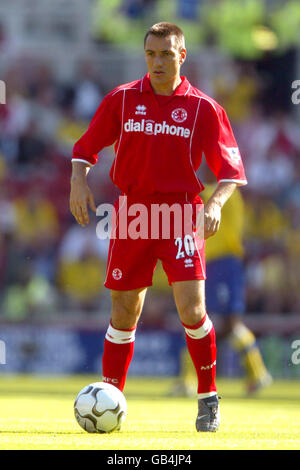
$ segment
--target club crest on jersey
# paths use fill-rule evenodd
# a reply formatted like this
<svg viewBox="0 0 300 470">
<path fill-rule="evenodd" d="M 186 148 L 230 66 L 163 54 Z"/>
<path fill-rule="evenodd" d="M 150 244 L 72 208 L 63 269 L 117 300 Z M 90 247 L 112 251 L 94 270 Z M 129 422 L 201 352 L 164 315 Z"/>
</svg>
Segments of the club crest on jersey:
<svg viewBox="0 0 300 470">
<path fill-rule="evenodd" d="M 112 271 L 112 275 L 115 280 L 120 280 L 122 277 L 122 271 L 118 268 L 116 268 Z"/>
<path fill-rule="evenodd" d="M 180 123 L 184 122 L 187 118 L 187 111 L 183 108 L 178 108 L 174 110 L 173 111 L 171 115 L 172 118 L 175 122 Z"/>
<path fill-rule="evenodd" d="M 138 115 L 146 115 L 146 106 L 144 105 L 137 105 L 136 108 L 135 114 Z"/>
</svg>

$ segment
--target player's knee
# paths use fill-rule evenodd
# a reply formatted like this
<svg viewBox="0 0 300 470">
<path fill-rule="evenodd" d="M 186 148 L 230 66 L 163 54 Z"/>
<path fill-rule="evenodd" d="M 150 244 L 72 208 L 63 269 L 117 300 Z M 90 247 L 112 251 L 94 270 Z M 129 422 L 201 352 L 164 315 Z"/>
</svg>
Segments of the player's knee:
<svg viewBox="0 0 300 470">
<path fill-rule="evenodd" d="M 205 305 L 203 305 L 200 303 L 196 304 L 192 303 L 189 303 L 182 305 L 178 310 L 179 315 L 182 322 L 187 325 L 194 325 L 203 319 L 206 313 Z"/>
</svg>

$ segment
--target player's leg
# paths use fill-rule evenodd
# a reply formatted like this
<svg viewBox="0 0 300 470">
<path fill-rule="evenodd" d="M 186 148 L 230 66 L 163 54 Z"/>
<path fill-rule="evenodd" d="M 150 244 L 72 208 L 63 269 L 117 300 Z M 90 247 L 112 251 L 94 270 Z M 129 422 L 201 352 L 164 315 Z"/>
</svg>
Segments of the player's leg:
<svg viewBox="0 0 300 470">
<path fill-rule="evenodd" d="M 172 283 L 174 298 L 180 319 L 185 330 L 187 346 L 196 370 L 198 381 L 198 406 L 199 410 L 196 425 L 197 431 L 216 431 L 219 425 L 220 420 L 217 394 L 215 381 L 216 369 L 216 348 L 215 333 L 213 325 L 206 312 L 205 299 L 205 281 L 197 279 Z"/>
<path fill-rule="evenodd" d="M 272 378 L 266 368 L 254 334 L 244 323 L 241 316 L 232 314 L 222 320 L 227 323 L 224 327 L 224 334 L 235 351 L 240 355 L 242 366 L 244 367 L 246 374 L 246 385 L 247 393 L 252 393 L 272 383 Z"/>
<path fill-rule="evenodd" d="M 207 396 L 216 395 L 215 376 L 215 371 L 216 351 L 214 327 L 206 312 L 204 288 L 205 280 L 191 280 L 187 281 L 174 282 L 172 286 L 175 302 L 179 316 L 185 330 L 188 349 L 196 369 L 198 380 L 198 393 L 200 398 L 206 398 Z"/>
<path fill-rule="evenodd" d="M 267 371 L 265 366 L 254 333 L 243 323 L 243 315 L 245 311 L 245 284 L 243 264 L 239 258 L 234 256 L 227 256 L 208 263 L 207 264 L 206 301 L 208 311 L 217 314 L 221 321 L 218 330 L 217 340 L 227 339 L 235 351 L 240 355 L 242 364 L 246 373 L 246 382 L 247 392 L 251 393 L 264 386 L 268 385 L 272 380 L 270 375 Z"/>
<path fill-rule="evenodd" d="M 198 385 L 198 415 L 196 423 L 196 431 L 216 431 L 219 425 L 219 408 L 215 382 L 216 354 L 215 334 L 213 325 L 206 313 L 204 289 L 204 280 L 206 280 L 204 242 L 202 231 L 193 229 L 193 231 L 185 231 L 182 237 L 176 237 L 160 241 L 157 246 L 156 257 L 161 260 L 169 282 L 173 289 L 173 293 L 178 312 L 185 331 L 187 346 L 196 370 Z M 187 198 L 184 205 L 192 209 L 188 217 L 192 216 L 195 229 L 197 225 L 199 210 L 201 213 L 201 199 L 197 196 L 190 203 Z"/>
<path fill-rule="evenodd" d="M 123 390 L 129 365 L 133 356 L 136 326 L 142 310 L 147 287 L 151 285 L 154 270 L 157 261 L 153 254 L 151 239 L 133 239 L 129 237 L 111 239 L 108 257 L 106 279 L 104 285 L 111 290 L 112 305 L 111 320 L 105 338 L 103 358 L 102 362 L 103 368 L 103 380 L 109 382 Z"/>
<path fill-rule="evenodd" d="M 104 349 L 102 361 L 102 365 L 103 381 L 110 383 L 114 385 L 121 390 L 124 389 L 127 372 L 134 353 L 134 349 L 135 333 L 137 325 L 143 306 L 147 288 L 141 288 L 128 291 L 121 291 L 111 290 L 112 308 L 111 317 L 111 321 L 106 334 L 104 344 Z"/>
<path fill-rule="evenodd" d="M 141 314 L 147 290 L 147 286 L 146 288 L 135 289 L 127 291 L 121 291 L 111 290 L 112 309 L 111 314 L 111 322 L 114 327 L 118 329 L 122 329 L 126 330 L 136 328 L 139 318 Z"/>
</svg>

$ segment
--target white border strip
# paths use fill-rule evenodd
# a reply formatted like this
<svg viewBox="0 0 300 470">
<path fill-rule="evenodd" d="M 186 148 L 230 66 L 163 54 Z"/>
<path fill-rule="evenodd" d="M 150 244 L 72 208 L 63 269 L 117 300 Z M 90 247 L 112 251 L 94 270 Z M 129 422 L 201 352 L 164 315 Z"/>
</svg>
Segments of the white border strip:
<svg viewBox="0 0 300 470">
<path fill-rule="evenodd" d="M 201 102 L 201 98 L 199 97 L 198 96 L 199 100 L 195 116 L 193 127 L 190 139 L 189 154 L 189 158 L 191 166 L 195 176 L 196 180 L 198 180 L 196 172 L 193 166 L 192 159 L 192 141 L 194 133 L 196 123 L 198 116 L 199 107 Z"/>
<path fill-rule="evenodd" d="M 88 164 L 89 166 L 93 166 L 94 165 L 86 160 L 77 158 L 72 158 L 71 162 L 72 160 L 72 162 L 75 161 L 82 162 Z"/>
<path fill-rule="evenodd" d="M 215 106 L 213 102 L 206 98 L 201 96 L 199 96 L 195 94 L 191 93 L 190 96 L 193 96 L 201 100 L 204 100 L 210 103 L 216 112 L 217 113 L 216 107 Z"/>
<path fill-rule="evenodd" d="M 189 86 L 187 90 L 184 95 L 185 97 L 187 95 L 191 87 L 191 85 L 189 82 Z"/>
<path fill-rule="evenodd" d="M 204 323 L 199 328 L 195 329 L 190 328 L 187 326 L 184 327 L 186 334 L 193 339 L 201 339 L 208 335 L 209 334 L 213 326 L 211 321 L 207 314 Z"/>
<path fill-rule="evenodd" d="M 115 178 L 115 173 L 117 161 L 118 155 L 119 150 L 121 142 L 123 136 L 124 120 L 124 114 L 125 100 L 126 88 L 122 90 L 124 91 L 122 103 L 122 110 L 121 127 L 121 132 L 120 136 L 119 143 L 118 147 L 116 151 L 116 155 L 115 159 L 114 166 L 113 178 Z"/>
<path fill-rule="evenodd" d="M 194 244 L 196 248 L 198 255 L 202 271 L 203 275 L 206 275 L 205 270 L 203 266 L 202 259 L 199 250 L 197 242 L 196 234 L 193 230 L 193 234 Z M 193 216 L 193 208 L 192 203 L 188 200 L 187 193 L 186 191 L 186 199 L 187 203 L 191 206 L 192 214 L 192 218 Z M 192 220 L 191 221 L 192 223 Z"/>
<path fill-rule="evenodd" d="M 118 217 L 119 213 L 123 206 L 125 202 L 126 200 L 127 202 L 127 197 L 125 197 L 121 206 L 120 208 L 120 205 L 116 216 L 116 220 L 115 237 L 113 243 L 111 247 L 109 259 L 107 265 L 107 270 L 105 279 L 104 283 L 108 282 L 107 281 L 108 276 L 111 262 L 112 256 L 112 251 L 113 251 L 116 240 L 116 233 L 118 226 Z"/>
<path fill-rule="evenodd" d="M 218 181 L 218 183 L 225 182 L 231 182 L 236 183 L 240 185 L 246 185 L 248 184 L 247 180 L 231 179 L 222 179 Z"/>
<path fill-rule="evenodd" d="M 110 324 L 107 330 L 105 338 L 109 341 L 116 344 L 125 344 L 130 343 L 135 341 L 135 335 L 136 329 L 129 331 L 116 329 Z"/>
<path fill-rule="evenodd" d="M 130 88 L 131 87 L 127 87 L 123 88 L 120 88 L 113 93 L 112 92 L 112 96 L 113 96 L 119 92 L 121 91 L 130 90 L 136 90 L 138 89 L 134 87 Z"/>
</svg>

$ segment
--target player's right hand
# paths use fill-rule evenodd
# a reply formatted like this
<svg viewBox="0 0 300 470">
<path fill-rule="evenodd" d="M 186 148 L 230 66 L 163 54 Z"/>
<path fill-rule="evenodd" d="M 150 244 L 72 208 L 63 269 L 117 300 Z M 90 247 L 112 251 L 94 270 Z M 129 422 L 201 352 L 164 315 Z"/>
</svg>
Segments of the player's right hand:
<svg viewBox="0 0 300 470">
<path fill-rule="evenodd" d="M 75 180 L 71 181 L 70 204 L 70 210 L 72 214 L 78 223 L 79 224 L 84 227 L 89 223 L 89 219 L 88 206 L 94 212 L 96 213 L 96 208 L 94 200 L 93 195 L 89 187 L 85 181 Z"/>
</svg>

